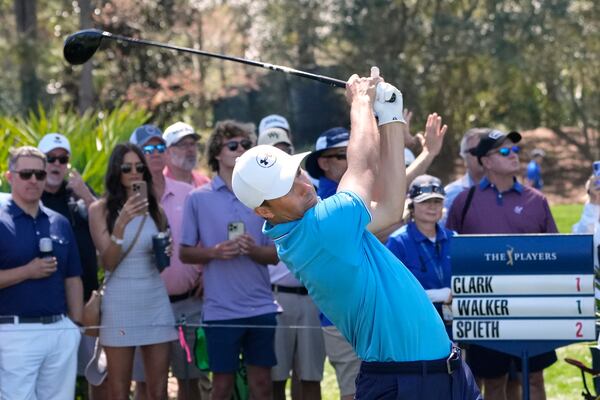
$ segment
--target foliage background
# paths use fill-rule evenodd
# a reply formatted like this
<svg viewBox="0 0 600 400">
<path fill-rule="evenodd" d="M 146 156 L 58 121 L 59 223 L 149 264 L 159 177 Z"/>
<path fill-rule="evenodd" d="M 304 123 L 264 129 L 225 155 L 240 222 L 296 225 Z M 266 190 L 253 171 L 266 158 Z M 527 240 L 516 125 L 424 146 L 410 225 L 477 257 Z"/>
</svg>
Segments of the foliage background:
<svg viewBox="0 0 600 400">
<path fill-rule="evenodd" d="M 600 111 L 600 9 L 593 0 L 281 0 L 13 0 L 0 0 L 0 115 L 11 117 L 38 113 L 38 103 L 50 114 L 71 109 L 98 115 L 129 102 L 148 112 L 148 119 L 162 127 L 176 120 L 187 120 L 200 130 L 209 130 L 219 118 L 232 117 L 257 123 L 267 113 L 278 112 L 290 118 L 298 148 L 309 147 L 320 132 L 334 125 L 348 125 L 342 92 L 316 83 L 222 61 L 108 42 L 85 66 L 70 67 L 62 58 L 62 42 L 68 34 L 81 28 L 94 27 L 121 34 L 251 58 L 343 78 L 355 72 L 367 73 L 371 65 L 378 64 L 387 80 L 402 87 L 406 106 L 415 111 L 413 131 L 419 130 L 429 112 L 440 112 L 450 127 L 449 140 L 431 170 L 446 180 L 453 175 L 459 139 L 465 129 L 474 126 L 492 126 L 508 129 L 526 130 L 546 126 L 556 133 L 556 137 L 575 148 L 588 161 L 600 158 L 598 129 Z"/>
</svg>

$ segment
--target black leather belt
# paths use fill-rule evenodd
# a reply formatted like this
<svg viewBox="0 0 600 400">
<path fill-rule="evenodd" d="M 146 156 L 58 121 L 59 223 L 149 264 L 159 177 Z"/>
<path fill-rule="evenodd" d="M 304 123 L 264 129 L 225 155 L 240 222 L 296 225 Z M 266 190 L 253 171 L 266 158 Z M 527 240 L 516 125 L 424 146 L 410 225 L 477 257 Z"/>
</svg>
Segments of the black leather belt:
<svg viewBox="0 0 600 400">
<path fill-rule="evenodd" d="M 35 317 L 6 316 L 0 316 L 0 324 L 13 324 L 32 323 L 51 324 L 60 321 L 66 317 L 63 313 L 58 315 L 54 315 Z"/>
<path fill-rule="evenodd" d="M 194 287 L 194 288 L 182 294 L 176 295 L 170 295 L 169 298 L 170 302 L 173 303 L 181 301 L 189 298 L 192 297 L 198 288 L 199 287 Z"/>
<path fill-rule="evenodd" d="M 451 353 L 447 358 L 425 361 L 401 362 L 363 362 L 360 369 L 367 373 L 384 374 L 417 374 L 440 373 L 445 373 L 450 374 L 459 368 L 462 362 L 461 355 L 461 351 L 459 347 L 453 346 Z"/>
<path fill-rule="evenodd" d="M 304 287 L 291 287 L 287 286 L 275 285 L 273 283 L 272 287 L 272 291 L 276 293 L 280 292 L 283 293 L 288 293 L 302 295 L 308 295 L 308 290 Z"/>
</svg>

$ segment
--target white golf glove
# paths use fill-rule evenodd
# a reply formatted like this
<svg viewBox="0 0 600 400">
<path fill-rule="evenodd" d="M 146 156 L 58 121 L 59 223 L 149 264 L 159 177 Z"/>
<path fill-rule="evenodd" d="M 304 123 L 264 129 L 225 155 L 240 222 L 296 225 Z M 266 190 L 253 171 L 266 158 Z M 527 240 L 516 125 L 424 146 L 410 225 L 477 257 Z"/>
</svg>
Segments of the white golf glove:
<svg viewBox="0 0 600 400">
<path fill-rule="evenodd" d="M 373 107 L 378 120 L 378 125 L 380 126 L 394 122 L 399 122 L 406 123 L 403 116 L 403 100 L 402 93 L 395 87 L 388 83 L 382 82 L 377 85 L 376 92 L 376 98 Z"/>
</svg>

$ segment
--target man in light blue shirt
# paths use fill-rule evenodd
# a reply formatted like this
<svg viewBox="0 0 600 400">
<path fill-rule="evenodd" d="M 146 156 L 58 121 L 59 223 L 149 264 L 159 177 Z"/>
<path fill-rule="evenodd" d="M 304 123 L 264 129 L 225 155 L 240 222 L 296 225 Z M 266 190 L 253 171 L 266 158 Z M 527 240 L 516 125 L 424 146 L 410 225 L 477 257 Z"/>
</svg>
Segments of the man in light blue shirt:
<svg viewBox="0 0 600 400">
<path fill-rule="evenodd" d="M 479 399 L 480 395 L 468 368 L 462 361 L 458 349 L 452 347 L 441 320 L 418 281 L 369 231 L 378 232 L 399 219 L 403 211 L 405 182 L 403 140 L 402 95 L 396 88 L 381 81 L 376 70 L 372 70 L 371 78 L 363 78 L 353 75 L 347 83 L 347 97 L 351 105 L 351 135 L 347 150 L 348 168 L 341 180 L 336 194 L 320 202 L 309 180 L 300 173 L 299 165 L 307 153 L 290 156 L 271 147 L 258 146 L 239 157 L 233 172 L 232 187 L 239 200 L 267 220 L 263 231 L 275 241 L 279 256 L 307 288 L 315 302 L 340 330 L 363 361 L 357 383 L 356 399 Z M 373 111 L 377 114 L 380 134 Z"/>
</svg>

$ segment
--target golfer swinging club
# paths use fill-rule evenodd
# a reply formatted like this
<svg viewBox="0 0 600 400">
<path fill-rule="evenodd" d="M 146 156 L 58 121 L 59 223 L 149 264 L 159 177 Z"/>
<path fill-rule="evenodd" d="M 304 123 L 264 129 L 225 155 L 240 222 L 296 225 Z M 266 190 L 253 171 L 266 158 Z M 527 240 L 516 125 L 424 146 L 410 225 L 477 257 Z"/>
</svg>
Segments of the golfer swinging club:
<svg viewBox="0 0 600 400">
<path fill-rule="evenodd" d="M 444 325 L 422 287 L 405 266 L 372 235 L 400 219 L 406 190 L 403 150 L 406 125 L 402 117 L 403 103 L 400 91 L 380 78 L 375 66 L 369 78 L 350 76 L 345 93 L 351 106 L 351 133 L 347 151 L 348 168 L 341 181 L 336 194 L 323 201 L 319 200 L 311 183 L 301 172 L 299 165 L 308 152 L 291 156 L 271 146 L 256 146 L 237 159 L 232 178 L 233 191 L 240 201 L 267 220 L 263 231 L 275 241 L 279 256 L 306 287 L 317 305 L 351 343 L 362 362 L 357 382 L 356 399 L 482 399 L 470 371 L 460 356 L 460 351 L 448 338 Z"/>
</svg>

